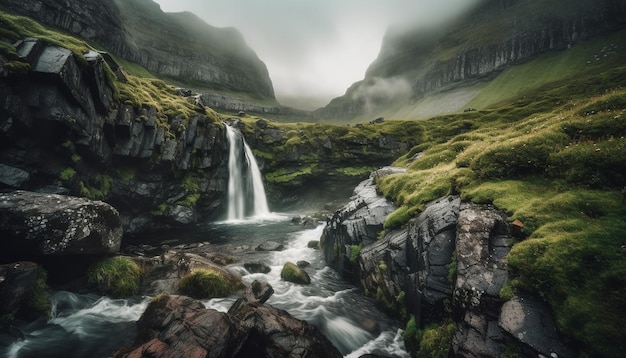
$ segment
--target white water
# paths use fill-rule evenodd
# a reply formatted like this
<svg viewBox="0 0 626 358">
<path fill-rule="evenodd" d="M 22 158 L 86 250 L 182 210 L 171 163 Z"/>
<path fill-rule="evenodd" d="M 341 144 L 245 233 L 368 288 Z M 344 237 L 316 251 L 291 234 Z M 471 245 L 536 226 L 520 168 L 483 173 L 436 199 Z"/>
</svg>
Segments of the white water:
<svg viewBox="0 0 626 358">
<path fill-rule="evenodd" d="M 228 166 L 229 170 L 228 193 L 228 208 L 227 221 L 239 221 L 253 217 L 266 217 L 270 215 L 261 174 L 257 163 L 252 151 L 245 141 L 242 135 L 233 128 L 227 125 L 226 127 L 229 144 L 229 157 Z"/>
<path fill-rule="evenodd" d="M 243 275 L 244 283 L 249 284 L 255 280 L 267 281 L 275 290 L 268 303 L 275 307 L 286 310 L 295 317 L 306 321 L 318 327 L 331 342 L 347 357 L 358 357 L 364 354 L 373 352 L 393 357 L 405 358 L 409 356 L 404 347 L 402 333 L 397 324 L 373 307 L 375 303 L 362 295 L 356 288 L 344 282 L 334 270 L 326 266 L 320 251 L 308 248 L 308 241 L 319 240 L 323 229 L 323 225 L 313 229 L 298 231 L 290 235 L 283 251 L 270 252 L 264 262 L 272 268 L 268 274 L 247 272 L 243 267 L 231 267 Z M 309 285 L 300 285 L 284 281 L 279 277 L 284 263 L 289 262 L 297 263 L 304 260 L 311 264 L 306 269 L 313 282 Z M 234 303 L 235 297 L 205 300 L 205 306 L 224 312 Z M 244 224 L 236 227 L 249 226 L 251 230 L 264 230 L 257 224 Z"/>
</svg>

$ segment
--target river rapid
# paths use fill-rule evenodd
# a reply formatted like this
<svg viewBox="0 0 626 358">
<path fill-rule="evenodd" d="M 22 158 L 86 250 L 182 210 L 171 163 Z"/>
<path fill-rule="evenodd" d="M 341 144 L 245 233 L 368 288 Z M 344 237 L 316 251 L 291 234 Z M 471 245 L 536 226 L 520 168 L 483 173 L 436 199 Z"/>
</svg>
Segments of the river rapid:
<svg viewBox="0 0 626 358">
<path fill-rule="evenodd" d="M 272 215 L 264 219 L 235 221 L 208 224 L 201 233 L 171 234 L 162 235 L 158 240 L 173 246 L 204 242 L 207 251 L 228 253 L 236 257 L 236 262 L 228 267 L 243 276 L 243 281 L 248 284 L 255 280 L 265 280 L 271 284 L 275 292 L 267 304 L 287 311 L 295 317 L 305 320 L 319 328 L 346 357 L 358 357 L 369 352 L 390 357 L 409 357 L 403 346 L 401 323 L 390 318 L 376 308 L 373 300 L 365 296 L 355 287 L 344 280 L 332 269 L 326 266 L 321 251 L 306 247 L 311 240 L 319 240 L 323 229 L 323 224 L 309 230 L 291 222 L 291 215 Z M 24 338 L 4 348 L 0 347 L 0 357 L 99 357 L 109 355 L 122 346 L 131 346 L 136 332 L 135 324 L 145 309 L 151 297 L 136 297 L 128 299 L 113 299 L 92 294 L 80 294 L 64 291 L 57 291 L 52 293 L 53 317 L 47 322 L 37 322 L 19 326 L 24 333 Z M 280 280 L 281 267 L 287 262 L 307 261 L 310 265 L 305 268 L 312 280 L 311 285 L 299 285 Z M 204 301 L 206 307 L 226 312 L 238 295 Z M 269 274 L 249 273 L 242 265 L 247 262 L 261 262 L 271 267 Z M 280 251 L 256 251 L 255 247 L 268 240 L 279 242 L 285 247 Z"/>
</svg>

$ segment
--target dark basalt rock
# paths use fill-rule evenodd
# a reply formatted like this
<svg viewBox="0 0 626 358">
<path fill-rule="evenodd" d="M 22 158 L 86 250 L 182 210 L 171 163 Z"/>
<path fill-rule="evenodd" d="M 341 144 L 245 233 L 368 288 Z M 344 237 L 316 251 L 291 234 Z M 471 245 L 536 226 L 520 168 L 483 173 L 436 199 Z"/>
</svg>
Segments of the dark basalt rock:
<svg viewBox="0 0 626 358">
<path fill-rule="evenodd" d="M 341 273 L 352 273 L 352 265 L 350 261 L 351 245 L 366 245 L 376 241 L 378 234 L 382 231 L 384 222 L 387 216 L 396 209 L 395 205 L 376 193 L 375 178 L 389 174 L 402 172 L 406 169 L 386 167 L 371 174 L 369 178 L 363 181 L 354 189 L 354 193 L 349 202 L 329 219 L 320 240 L 320 246 L 324 254 L 327 263 Z"/>
<path fill-rule="evenodd" d="M 0 193 L 0 232 L 3 239 L 0 244 L 2 259 L 12 258 L 14 260 L 44 255 L 48 256 L 102 254 L 109 254 L 117 252 L 120 247 L 122 235 L 122 226 L 118 211 L 104 202 L 67 196 L 20 191 L 5 193 Z"/>
<path fill-rule="evenodd" d="M 39 267 L 36 263 L 23 261 L 4 265 L 0 265 L 0 318 L 8 314 L 14 314 L 29 299 L 33 289 L 33 286 L 38 277 L 37 271 Z"/>
<path fill-rule="evenodd" d="M 389 231 L 380 239 L 371 236 L 381 229 L 369 231 L 368 223 L 378 223 L 380 229 L 386 216 L 379 211 L 369 209 L 373 202 L 378 208 L 393 207 L 386 199 L 373 195 L 356 195 L 368 192 L 366 188 L 375 188 L 370 178 L 357 187 L 351 202 L 335 214 L 326 227 L 322 239 L 322 246 L 328 263 L 359 285 L 387 311 L 400 315 L 414 315 L 419 327 L 453 318 L 457 326 L 452 342 L 452 350 L 455 356 L 467 357 L 500 356 L 504 353 L 505 342 L 517 345 L 524 356 L 550 355 L 554 352 L 560 356 L 570 355 L 556 332 L 554 319 L 545 305 L 541 309 L 534 304 L 538 299 L 529 300 L 525 307 L 518 298 L 505 303 L 500 297 L 500 291 L 508 281 L 505 258 L 513 245 L 505 215 L 492 206 L 462 203 L 458 196 L 443 197 L 427 204 L 424 211 L 402 228 Z M 362 245 L 356 257 L 352 257 L 353 245 Z"/>
</svg>

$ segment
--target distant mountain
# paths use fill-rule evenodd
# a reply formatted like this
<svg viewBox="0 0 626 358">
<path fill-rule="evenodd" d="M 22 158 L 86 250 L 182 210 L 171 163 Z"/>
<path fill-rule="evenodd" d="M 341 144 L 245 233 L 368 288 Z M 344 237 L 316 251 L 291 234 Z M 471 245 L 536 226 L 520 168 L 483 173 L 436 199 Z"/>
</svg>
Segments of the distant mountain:
<svg viewBox="0 0 626 358">
<path fill-rule="evenodd" d="M 157 4 L 150 0 L 50 0 L 44 1 L 2 0 L 2 6 L 7 10 L 31 17 L 46 25 L 50 25 L 82 38 L 125 60 L 138 64 L 155 74 L 173 81 L 183 86 L 220 91 L 275 103 L 274 91 L 266 66 L 246 44 L 241 34 L 235 28 L 218 28 L 209 25 L 192 13 L 164 13 Z"/>
<path fill-rule="evenodd" d="M 565 3 L 558 0 L 485 0 L 455 22 L 432 29 L 417 25 L 410 27 L 395 27 L 388 30 L 377 59 L 370 65 L 363 80 L 352 85 L 343 96 L 334 99 L 325 107 L 316 111 L 317 118 L 357 122 L 382 116 L 394 118 L 423 118 L 438 114 L 463 110 L 477 96 L 487 83 L 507 68 L 526 62 L 543 53 L 561 51 L 576 46 L 579 42 L 626 28 L 626 3 L 622 0 L 576 0 Z"/>
</svg>

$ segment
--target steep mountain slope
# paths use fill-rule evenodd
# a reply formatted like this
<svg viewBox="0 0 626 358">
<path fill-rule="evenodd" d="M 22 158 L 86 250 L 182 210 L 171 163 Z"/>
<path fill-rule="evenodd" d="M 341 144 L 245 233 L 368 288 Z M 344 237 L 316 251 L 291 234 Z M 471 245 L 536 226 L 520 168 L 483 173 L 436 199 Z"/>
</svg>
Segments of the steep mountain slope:
<svg viewBox="0 0 626 358">
<path fill-rule="evenodd" d="M 16 0 L 3 1 L 2 6 L 11 11 L 31 17 L 47 25 L 54 26 L 98 45 L 117 56 L 140 65 L 154 73 L 191 87 L 238 93 L 254 98 L 268 100 L 275 105 L 273 88 L 266 66 L 246 44 L 240 33 L 235 28 L 216 28 L 205 23 L 195 15 L 188 13 L 165 14 L 152 0 L 136 0 L 68 1 L 54 0 L 43 2 L 28 2 Z"/>
<path fill-rule="evenodd" d="M 324 108 L 317 111 L 318 116 L 324 119 L 364 120 L 380 116 L 391 118 L 423 118 L 437 114 L 453 112 L 465 108 L 470 101 L 481 92 L 483 86 L 504 70 L 530 60 L 543 53 L 561 51 L 575 47 L 582 41 L 625 28 L 626 3 L 614 0 L 580 0 L 569 2 L 565 7 L 560 1 L 516 0 L 486 0 L 478 7 L 455 23 L 438 28 L 391 28 L 386 35 L 378 57 L 367 70 L 364 80 L 356 83 L 348 89 L 345 95 L 335 99 Z"/>
</svg>

